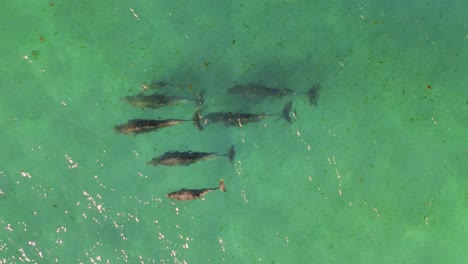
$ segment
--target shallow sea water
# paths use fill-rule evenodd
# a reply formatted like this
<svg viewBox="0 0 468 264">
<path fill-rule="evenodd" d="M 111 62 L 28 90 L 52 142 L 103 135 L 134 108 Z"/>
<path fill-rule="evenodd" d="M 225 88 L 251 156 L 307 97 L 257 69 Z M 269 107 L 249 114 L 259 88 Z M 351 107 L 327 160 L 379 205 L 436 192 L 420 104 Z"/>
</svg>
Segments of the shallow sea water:
<svg viewBox="0 0 468 264">
<path fill-rule="evenodd" d="M 196 1 L 173 2 L 161 1 L 86 1 L 29 1 L 3 1 L 0 50 L 0 138 L 0 264 L 15 263 L 461 263 L 467 262 L 468 224 L 468 71 L 468 26 L 465 20 L 468 3 L 460 0 L 441 3 L 392 1 Z M 194 98 L 196 91 L 206 90 L 205 112 L 234 111 L 279 115 L 285 103 L 293 99 L 294 122 L 290 124 L 278 116 L 240 127 L 208 125 L 201 132 L 190 122 L 142 135 L 121 135 L 112 128 L 134 118 L 161 119 L 174 118 L 191 120 L 196 106 L 190 102 L 155 110 L 134 108 L 121 100 L 124 96 L 140 94 L 151 81 L 167 81 L 173 85 L 156 91 Z M 148 160 L 167 151 L 186 150 L 224 153 L 232 144 L 236 148 L 236 158 L 233 166 L 225 156 L 184 167 L 157 167 L 145 165 Z M 310 105 L 305 94 L 281 98 L 248 99 L 226 93 L 230 86 L 252 83 L 304 92 L 318 82 L 321 86 L 317 106 Z M 165 195 L 180 188 L 215 188 L 223 177 L 228 192 L 212 191 L 202 199 L 185 202 L 169 200 Z"/>
</svg>

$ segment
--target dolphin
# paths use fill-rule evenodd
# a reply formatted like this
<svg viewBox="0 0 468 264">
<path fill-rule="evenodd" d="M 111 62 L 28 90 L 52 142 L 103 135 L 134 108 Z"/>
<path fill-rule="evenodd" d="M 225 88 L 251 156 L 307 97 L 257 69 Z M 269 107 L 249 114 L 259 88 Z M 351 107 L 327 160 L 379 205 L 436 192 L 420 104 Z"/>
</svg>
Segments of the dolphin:
<svg viewBox="0 0 468 264">
<path fill-rule="evenodd" d="M 279 88 L 274 88 L 261 85 L 261 84 L 250 83 L 245 85 L 236 85 L 232 87 L 227 90 L 229 94 L 239 94 L 244 96 L 257 97 L 268 97 L 266 96 L 276 97 L 280 98 L 284 96 L 297 94 L 296 92 L 290 89 L 286 88 L 281 89 Z"/>
<path fill-rule="evenodd" d="M 309 98 L 309 103 L 315 105 L 313 106 L 317 106 L 317 101 L 319 96 L 319 92 L 321 88 L 320 84 L 316 83 L 318 84 L 313 85 L 308 91 L 307 94 Z"/>
<path fill-rule="evenodd" d="M 299 94 L 307 95 L 309 99 L 309 103 L 316 106 L 317 102 L 320 85 L 316 84 L 306 92 L 300 92 L 287 88 L 276 88 L 264 86 L 260 84 L 251 83 L 244 85 L 236 85 L 228 89 L 227 92 L 230 94 L 236 94 L 247 97 L 256 98 L 274 97 L 281 98 L 284 96 L 289 96 Z"/>
<path fill-rule="evenodd" d="M 234 162 L 235 154 L 235 150 L 233 145 L 228 150 L 226 154 L 221 154 L 213 152 L 194 152 L 190 151 L 182 152 L 177 151 L 173 152 L 167 152 L 161 156 L 153 158 L 151 161 L 147 162 L 147 164 L 152 165 L 160 165 L 171 166 L 182 165 L 187 166 L 202 160 L 205 160 L 217 157 L 224 156 L 228 157 L 232 164 Z"/>
<path fill-rule="evenodd" d="M 222 179 L 221 179 L 218 187 L 211 188 L 197 189 L 188 189 L 184 188 L 167 194 L 167 197 L 175 200 L 184 201 L 192 200 L 200 198 L 209 192 L 219 189 L 223 192 L 227 191 L 224 184 L 224 180 Z"/>
<path fill-rule="evenodd" d="M 275 114 L 261 114 L 245 113 L 223 112 L 215 112 L 209 113 L 203 116 L 201 115 L 201 111 L 197 110 L 194 115 L 192 119 L 197 127 L 201 130 L 203 130 L 203 126 L 202 123 L 206 124 L 211 123 L 223 123 L 227 126 L 237 126 L 242 127 L 245 123 L 258 122 L 265 118 L 269 117 L 278 116 L 283 117 L 288 123 L 292 123 L 292 120 L 290 116 L 290 112 L 292 107 L 292 100 L 284 105 L 281 115 Z"/>
<path fill-rule="evenodd" d="M 190 121 L 192 120 L 172 119 L 161 120 L 143 119 L 131 119 L 126 124 L 122 124 L 114 127 L 115 131 L 124 134 L 140 134 L 147 133 L 167 127 L 176 125 L 186 121 Z"/>
<path fill-rule="evenodd" d="M 143 84 L 143 88 L 145 88 L 145 90 L 152 89 L 158 89 L 170 86 L 170 85 L 172 85 L 165 81 L 158 81 L 154 80 L 150 82 L 152 83 L 147 84 Z"/>
<path fill-rule="evenodd" d="M 204 108 L 204 99 L 205 91 L 200 91 L 202 92 L 197 93 L 195 99 L 185 98 L 187 97 L 173 96 L 160 94 L 156 94 L 146 95 L 143 93 L 137 94 L 139 95 L 129 96 L 123 98 L 124 101 L 136 107 L 141 108 L 148 108 L 155 109 L 167 106 L 174 105 L 182 103 L 186 103 L 189 101 L 195 101 L 198 108 Z"/>
</svg>

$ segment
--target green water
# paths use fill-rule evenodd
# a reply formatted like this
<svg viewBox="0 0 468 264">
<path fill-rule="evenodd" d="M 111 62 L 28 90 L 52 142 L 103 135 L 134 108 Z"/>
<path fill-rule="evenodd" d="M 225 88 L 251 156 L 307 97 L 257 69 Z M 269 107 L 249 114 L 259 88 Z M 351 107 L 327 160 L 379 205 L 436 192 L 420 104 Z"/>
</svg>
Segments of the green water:
<svg viewBox="0 0 468 264">
<path fill-rule="evenodd" d="M 0 83 L 0 263 L 393 263 L 466 263 L 468 259 L 468 86 L 468 28 L 466 19 L 467 1 L 303 1 L 6 1 L 1 2 Z M 144 135 L 122 135 L 113 131 L 113 127 L 133 118 L 192 118 L 195 104 L 188 103 L 156 110 L 135 108 L 121 101 L 123 97 L 140 93 L 143 85 L 154 81 L 170 81 L 174 86 L 159 91 L 192 98 L 197 90 L 206 90 L 206 112 L 233 111 L 277 114 L 291 98 L 297 119 L 291 125 L 277 116 L 238 128 L 207 124 L 205 131 L 198 131 L 190 122 Z M 272 87 L 285 87 L 304 92 L 317 82 L 322 86 L 316 108 L 302 95 L 278 99 L 250 100 L 225 93 L 230 86 L 254 83 Z M 156 167 L 145 165 L 151 158 L 172 150 L 212 151 L 224 153 L 233 144 L 237 154 L 234 166 L 224 157 L 185 167 Z M 181 202 L 170 200 L 164 195 L 179 189 L 216 187 L 220 178 L 224 178 L 228 192 L 213 191 L 200 200 Z"/>
</svg>

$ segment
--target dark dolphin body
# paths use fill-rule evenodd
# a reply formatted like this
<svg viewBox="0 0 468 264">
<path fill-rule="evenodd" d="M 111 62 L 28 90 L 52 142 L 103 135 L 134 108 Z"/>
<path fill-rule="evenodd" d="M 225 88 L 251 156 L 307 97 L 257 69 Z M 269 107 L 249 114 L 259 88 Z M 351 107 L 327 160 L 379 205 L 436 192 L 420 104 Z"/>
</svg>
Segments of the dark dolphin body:
<svg viewBox="0 0 468 264">
<path fill-rule="evenodd" d="M 170 84 L 168 82 L 164 81 L 158 81 L 154 80 L 150 82 L 152 83 L 146 84 L 144 84 L 143 87 L 145 90 L 152 89 L 159 89 L 170 86 Z"/>
<path fill-rule="evenodd" d="M 320 88 L 321 88 L 320 84 L 315 84 L 314 86 L 309 89 L 307 94 L 309 98 L 309 103 L 314 105 L 317 106 L 317 101 L 319 96 Z"/>
<path fill-rule="evenodd" d="M 311 88 L 309 89 L 307 93 L 302 92 L 298 92 L 287 88 L 279 89 L 281 88 L 274 88 L 265 86 L 258 84 L 251 83 L 244 85 L 237 85 L 232 87 L 227 90 L 229 94 L 238 94 L 247 97 L 254 97 L 258 99 L 269 97 L 275 97 L 280 98 L 284 96 L 287 96 L 299 94 L 304 94 L 308 96 L 310 104 L 317 105 L 317 101 L 320 88 L 320 84 L 316 84 Z"/>
<path fill-rule="evenodd" d="M 283 106 L 282 115 L 288 123 L 292 123 L 292 119 L 291 118 L 290 113 L 292 106 L 292 101 L 291 101 L 287 103 L 286 103 L 284 107 Z M 294 112 L 294 115 L 296 115 L 296 112 Z"/>
<path fill-rule="evenodd" d="M 270 116 L 271 115 L 261 114 L 244 113 L 222 112 L 213 112 L 215 113 L 210 113 L 204 116 L 204 123 L 223 123 L 227 126 L 241 126 L 244 124 L 255 122 L 259 122 L 261 120 Z"/>
<path fill-rule="evenodd" d="M 184 188 L 180 190 L 172 192 L 167 194 L 167 197 L 173 199 L 181 201 L 185 201 L 192 200 L 200 198 L 209 192 L 219 189 L 223 192 L 226 192 L 226 190 L 223 179 L 221 179 L 219 185 L 219 187 L 212 188 L 196 189 L 188 189 Z"/>
<path fill-rule="evenodd" d="M 258 122 L 263 119 L 268 117 L 279 116 L 284 118 L 287 122 L 292 123 L 292 120 L 290 116 L 290 111 L 292 107 L 292 100 L 291 102 L 286 103 L 282 111 L 281 115 L 269 114 L 260 114 L 244 113 L 222 112 L 215 112 L 206 114 L 202 118 L 200 111 L 196 112 L 193 118 L 195 125 L 201 130 L 203 130 L 203 126 L 202 123 L 206 124 L 211 123 L 223 123 L 227 126 L 237 126 L 241 127 L 245 124 L 253 122 Z"/>
<path fill-rule="evenodd" d="M 176 125 L 186 121 L 191 121 L 189 120 L 174 119 L 160 120 L 155 120 L 137 119 L 133 119 L 124 124 L 115 126 L 115 130 L 120 133 L 125 134 L 139 134 L 151 132 L 159 129 L 167 127 Z"/>
<path fill-rule="evenodd" d="M 146 164 L 155 165 L 176 166 L 179 165 L 187 166 L 202 160 L 205 160 L 217 157 L 224 156 L 228 157 L 232 164 L 234 162 L 235 154 L 235 150 L 233 145 L 228 150 L 226 154 L 221 154 L 213 152 L 194 152 L 190 151 L 182 152 L 174 151 L 176 152 L 167 152 L 161 156 L 154 158 L 150 161 Z"/>
<path fill-rule="evenodd" d="M 195 99 L 191 99 L 183 97 L 158 94 L 146 95 L 142 93 L 137 95 L 132 96 L 128 96 L 123 99 L 126 102 L 136 107 L 141 108 L 150 108 L 155 109 L 167 106 L 174 105 L 181 103 L 185 103 L 189 101 L 196 101 L 198 107 L 203 109 L 204 103 L 204 91 L 197 94 Z"/>
<path fill-rule="evenodd" d="M 246 85 L 237 85 L 232 87 L 228 89 L 228 93 L 233 94 L 240 94 L 245 96 L 260 97 L 268 97 L 266 96 L 278 97 L 280 98 L 287 95 L 292 95 L 296 94 L 296 92 L 290 89 L 286 88 L 282 89 L 278 88 L 273 88 L 264 86 L 259 84 L 250 83 Z"/>
</svg>

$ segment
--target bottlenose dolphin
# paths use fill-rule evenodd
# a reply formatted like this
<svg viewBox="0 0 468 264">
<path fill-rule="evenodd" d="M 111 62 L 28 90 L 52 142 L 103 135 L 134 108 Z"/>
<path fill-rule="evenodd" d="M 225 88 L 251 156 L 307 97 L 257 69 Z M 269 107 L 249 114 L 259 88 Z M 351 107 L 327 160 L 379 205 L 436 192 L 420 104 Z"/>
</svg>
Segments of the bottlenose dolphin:
<svg viewBox="0 0 468 264">
<path fill-rule="evenodd" d="M 197 127 L 201 130 L 203 130 L 203 124 L 214 123 L 223 123 L 227 126 L 237 126 L 242 127 L 245 123 L 257 122 L 265 118 L 270 117 L 276 116 L 283 117 L 288 123 L 292 123 L 292 120 L 290 116 L 290 111 L 292 107 L 292 100 L 291 102 L 286 103 L 282 111 L 281 115 L 275 114 L 261 114 L 245 113 L 223 112 L 217 112 L 209 113 L 203 116 L 201 115 L 201 111 L 199 110 L 196 111 L 192 119 Z"/>
<path fill-rule="evenodd" d="M 320 84 L 316 84 L 309 89 L 307 94 L 309 98 L 309 103 L 314 105 L 317 106 L 317 101 L 319 96 L 319 92 L 321 87 Z"/>
<path fill-rule="evenodd" d="M 152 89 L 158 89 L 170 86 L 170 84 L 168 82 L 164 81 L 158 81 L 154 80 L 150 82 L 152 83 L 142 85 L 145 90 Z"/>
<path fill-rule="evenodd" d="M 232 164 L 234 162 L 235 154 L 235 150 L 233 145 L 228 150 L 226 154 L 221 154 L 213 152 L 194 152 L 190 151 L 182 152 L 177 151 L 173 152 L 167 152 L 161 156 L 153 158 L 151 161 L 147 162 L 147 164 L 154 165 L 160 165 L 171 166 L 182 165 L 187 166 L 196 162 L 222 156 L 228 157 Z"/>
<path fill-rule="evenodd" d="M 176 125 L 188 121 L 193 121 L 191 120 L 173 119 L 159 120 L 133 119 L 124 124 L 113 127 L 118 132 L 124 134 L 138 134 L 147 133 L 163 128 Z"/>
<path fill-rule="evenodd" d="M 185 103 L 189 101 L 195 101 L 198 108 L 203 108 L 204 104 L 204 97 L 205 91 L 200 91 L 202 92 L 197 93 L 195 99 L 177 96 L 173 96 L 160 94 L 156 94 L 146 95 L 142 93 L 132 96 L 128 96 L 123 99 L 126 102 L 136 107 L 141 108 L 150 108 L 155 109 L 167 106 L 174 105 L 182 103 Z"/>
<path fill-rule="evenodd" d="M 309 103 L 316 105 L 317 103 L 318 93 L 320 88 L 320 84 L 316 84 L 306 92 L 300 92 L 296 91 L 286 88 L 276 88 L 264 86 L 260 84 L 249 83 L 245 85 L 237 85 L 232 87 L 227 90 L 229 94 L 238 94 L 242 96 L 249 97 L 254 97 L 260 99 L 267 97 L 275 97 L 280 98 L 284 96 L 288 96 L 292 95 L 301 94 L 307 95 L 309 99 Z"/>
<path fill-rule="evenodd" d="M 268 96 L 281 98 L 281 97 L 289 95 L 293 95 L 298 93 L 288 88 L 276 88 L 264 86 L 260 84 L 249 83 L 245 85 L 236 85 L 232 87 L 227 90 L 229 94 L 238 94 L 243 96 L 258 97 L 268 97 Z"/>
<path fill-rule="evenodd" d="M 177 200 L 182 201 L 192 200 L 200 198 L 209 192 L 219 189 L 223 192 L 227 191 L 224 184 L 224 180 L 222 178 L 219 183 L 219 186 L 214 188 L 194 189 L 188 189 L 184 188 L 167 194 L 167 197 L 173 199 Z"/>
</svg>

